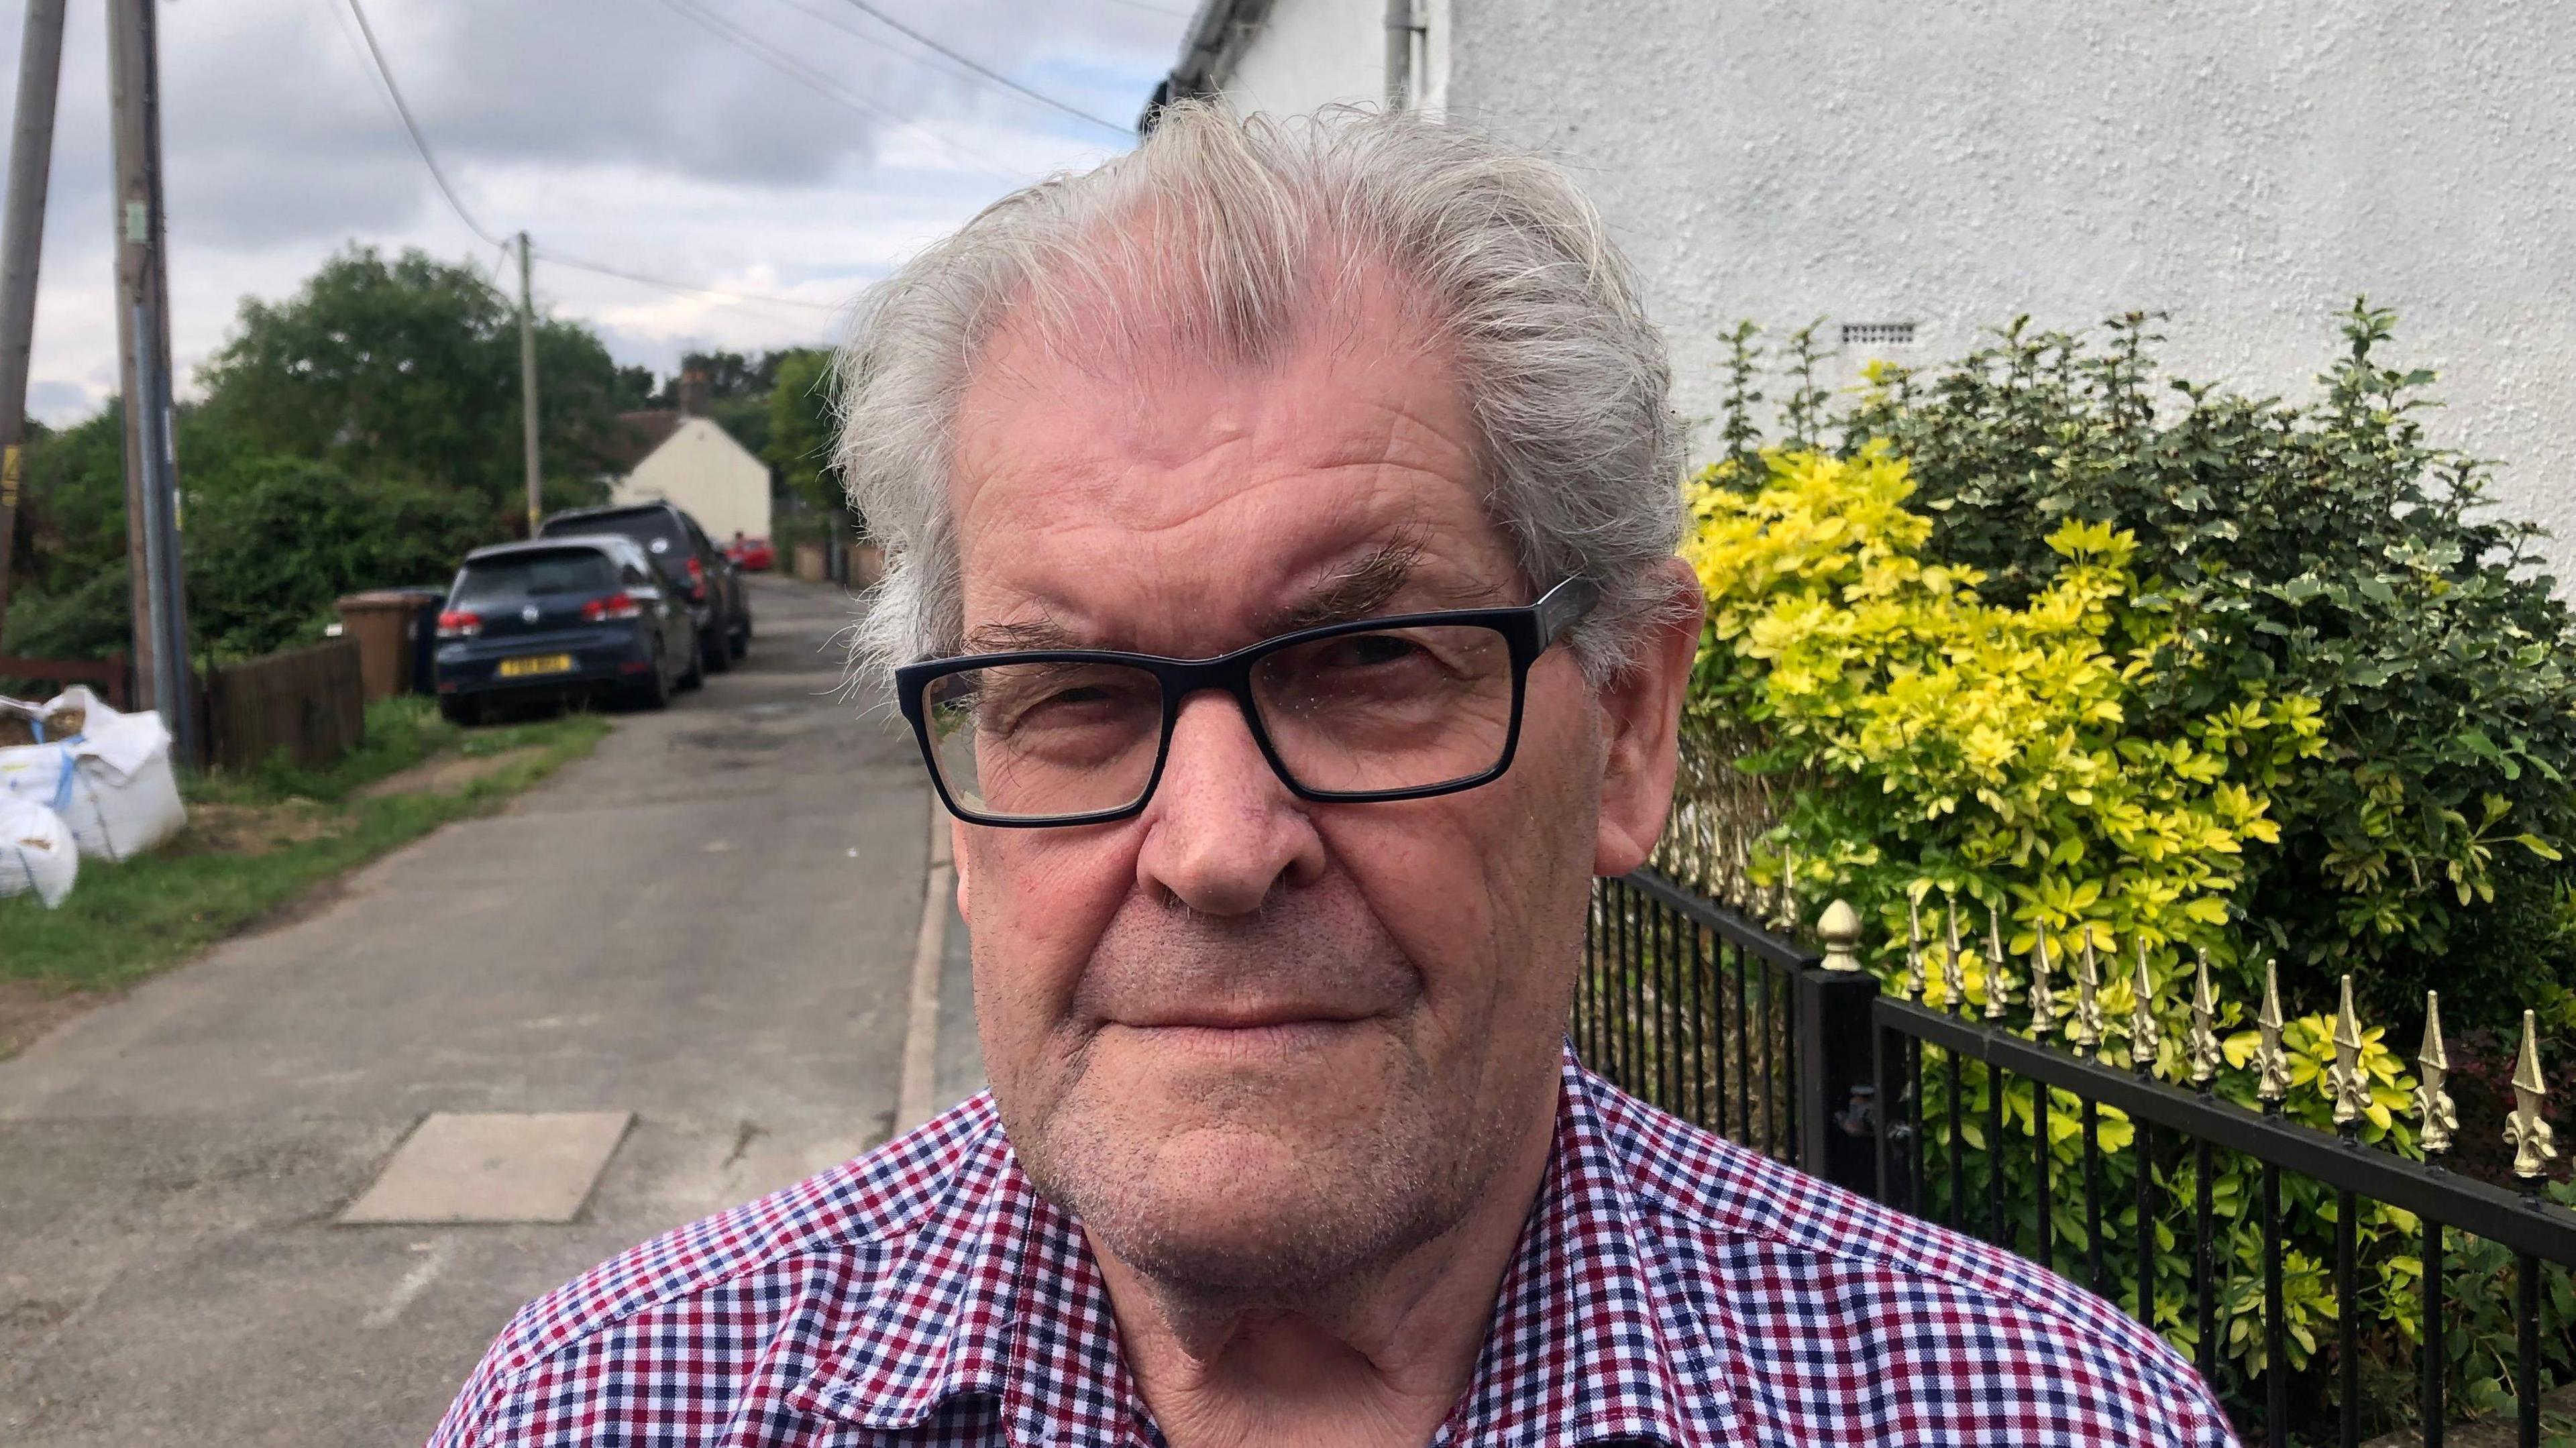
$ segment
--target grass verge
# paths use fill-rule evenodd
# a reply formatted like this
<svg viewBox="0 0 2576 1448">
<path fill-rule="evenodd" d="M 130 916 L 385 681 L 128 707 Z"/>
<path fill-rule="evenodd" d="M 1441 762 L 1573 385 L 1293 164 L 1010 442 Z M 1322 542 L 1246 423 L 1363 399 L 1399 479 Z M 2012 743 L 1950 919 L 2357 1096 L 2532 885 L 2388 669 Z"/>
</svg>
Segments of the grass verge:
<svg viewBox="0 0 2576 1448">
<path fill-rule="evenodd" d="M 404 698 L 370 706 L 366 744 L 318 771 L 279 763 L 248 775 L 210 773 L 182 778 L 190 828 L 156 851 L 118 865 L 84 858 L 74 890 L 58 909 L 47 911 L 31 894 L 0 900 L 0 980 L 28 981 L 52 991 L 91 991 L 123 985 L 176 962 L 289 904 L 312 888 L 454 819 L 485 813 L 575 758 L 588 754 L 610 728 L 605 718 L 578 712 L 502 727 L 462 730 L 441 720 L 427 700 Z M 450 791 L 359 797 L 361 788 L 449 749 L 470 757 L 521 751 L 505 764 Z"/>
</svg>

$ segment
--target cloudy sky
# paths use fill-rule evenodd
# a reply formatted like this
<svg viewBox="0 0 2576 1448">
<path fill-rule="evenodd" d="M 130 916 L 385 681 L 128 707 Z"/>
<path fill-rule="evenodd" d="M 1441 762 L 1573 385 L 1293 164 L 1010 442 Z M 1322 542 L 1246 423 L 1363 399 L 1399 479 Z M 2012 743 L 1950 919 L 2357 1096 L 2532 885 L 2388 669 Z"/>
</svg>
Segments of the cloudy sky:
<svg viewBox="0 0 2576 1448">
<path fill-rule="evenodd" d="M 589 322 L 620 360 L 668 371 L 684 349 L 746 350 L 826 340 L 837 308 L 870 279 L 1012 186 L 1125 149 L 1122 135 L 974 78 L 844 0 L 361 0 L 395 78 L 468 210 L 486 233 L 535 238 L 539 307 Z M 439 196 L 372 73 L 347 0 L 166 0 L 160 11 L 174 355 L 183 378 L 227 337 L 242 296 L 284 297 L 329 254 L 354 242 L 504 267 Z M 59 424 L 89 412 L 116 386 L 109 149 L 102 6 L 70 6 L 29 401 L 34 415 Z M 1190 0 L 869 0 L 896 20 L 1030 88 L 1123 128 L 1175 54 Z M 678 293 L 547 264 L 548 251 L 616 268 L 806 306 Z M 0 8 L 0 78 L 15 86 L 19 7 Z"/>
</svg>

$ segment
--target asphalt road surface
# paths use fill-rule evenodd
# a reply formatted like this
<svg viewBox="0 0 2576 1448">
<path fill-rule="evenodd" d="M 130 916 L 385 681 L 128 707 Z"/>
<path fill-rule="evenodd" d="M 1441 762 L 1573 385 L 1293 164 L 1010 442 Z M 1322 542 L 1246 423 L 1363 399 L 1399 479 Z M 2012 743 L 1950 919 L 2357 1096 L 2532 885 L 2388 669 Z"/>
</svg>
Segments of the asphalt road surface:
<svg viewBox="0 0 2576 1448">
<path fill-rule="evenodd" d="M 634 1242 L 794 1180 L 882 1140 L 893 1112 L 925 871 L 928 795 L 900 722 L 833 696 L 848 602 L 834 590 L 761 579 L 752 657 L 661 715 L 625 714 L 597 752 L 495 816 L 453 825 L 353 876 L 333 900 L 292 923 L 234 941 L 57 1030 L 0 1067 L 0 1442 L 12 1445 L 419 1444 L 500 1325 L 523 1302 Z M 576 1218 L 567 1225 L 351 1226 L 335 1221 L 429 1112 L 632 1112 L 635 1119 Z"/>
</svg>

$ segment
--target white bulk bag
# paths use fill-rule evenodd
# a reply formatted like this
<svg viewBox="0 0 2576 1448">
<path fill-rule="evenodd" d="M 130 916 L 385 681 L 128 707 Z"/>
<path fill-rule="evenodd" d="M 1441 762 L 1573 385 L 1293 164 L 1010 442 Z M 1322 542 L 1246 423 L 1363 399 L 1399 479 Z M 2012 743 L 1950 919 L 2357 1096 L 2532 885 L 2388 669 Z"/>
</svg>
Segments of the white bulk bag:
<svg viewBox="0 0 2576 1448">
<path fill-rule="evenodd" d="M 31 800 L 0 794 L 0 899 L 33 891 L 49 909 L 59 905 L 76 881 L 79 859 L 69 830 L 58 814 Z"/>
<path fill-rule="evenodd" d="M 172 769 L 169 731 L 155 712 L 124 713 L 111 709 L 85 688 L 74 687 L 43 706 L 47 715 L 68 707 L 84 711 L 82 732 L 69 739 L 0 750 L 0 792 L 46 806 L 62 816 L 82 854 L 119 862 L 157 846 L 184 826 L 186 818 Z"/>
</svg>

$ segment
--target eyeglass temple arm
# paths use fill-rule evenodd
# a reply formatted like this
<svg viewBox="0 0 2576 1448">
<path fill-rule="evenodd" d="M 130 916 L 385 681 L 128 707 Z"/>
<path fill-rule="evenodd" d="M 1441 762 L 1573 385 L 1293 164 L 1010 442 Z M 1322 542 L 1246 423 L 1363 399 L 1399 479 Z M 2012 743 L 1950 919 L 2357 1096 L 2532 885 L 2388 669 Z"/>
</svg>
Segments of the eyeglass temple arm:
<svg viewBox="0 0 2576 1448">
<path fill-rule="evenodd" d="M 1534 604 L 1542 648 L 1551 645 L 1592 610 L 1599 600 L 1599 588 L 1586 578 L 1576 576 L 1565 579 Z"/>
</svg>

